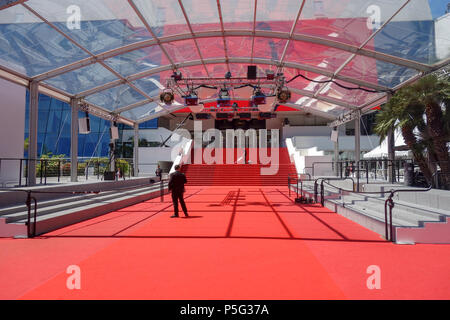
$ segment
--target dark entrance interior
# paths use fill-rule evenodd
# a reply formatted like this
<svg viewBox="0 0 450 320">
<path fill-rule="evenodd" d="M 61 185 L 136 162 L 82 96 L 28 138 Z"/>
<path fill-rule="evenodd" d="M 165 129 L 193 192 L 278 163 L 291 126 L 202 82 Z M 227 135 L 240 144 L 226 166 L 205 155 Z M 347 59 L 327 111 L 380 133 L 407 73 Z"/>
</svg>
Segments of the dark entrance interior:
<svg viewBox="0 0 450 320">
<path fill-rule="evenodd" d="M 259 129 L 265 129 L 266 127 L 266 120 L 253 119 L 249 120 L 235 119 L 226 119 L 222 120 L 215 120 L 215 128 L 220 130 L 233 129 L 241 129 L 245 130 L 252 129 L 258 130 Z"/>
</svg>

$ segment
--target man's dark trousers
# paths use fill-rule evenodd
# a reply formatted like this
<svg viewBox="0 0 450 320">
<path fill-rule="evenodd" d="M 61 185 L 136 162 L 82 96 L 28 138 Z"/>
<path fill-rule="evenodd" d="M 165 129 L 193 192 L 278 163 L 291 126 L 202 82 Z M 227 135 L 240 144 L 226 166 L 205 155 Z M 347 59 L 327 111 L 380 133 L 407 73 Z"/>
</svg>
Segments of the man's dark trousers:
<svg viewBox="0 0 450 320">
<path fill-rule="evenodd" d="M 182 209 L 186 217 L 187 215 L 188 217 L 186 205 L 183 198 L 183 193 L 176 192 L 172 192 L 172 196 L 174 211 L 174 215 L 177 216 L 178 216 L 179 209 L 178 208 L 178 201 L 180 202 Z"/>
</svg>

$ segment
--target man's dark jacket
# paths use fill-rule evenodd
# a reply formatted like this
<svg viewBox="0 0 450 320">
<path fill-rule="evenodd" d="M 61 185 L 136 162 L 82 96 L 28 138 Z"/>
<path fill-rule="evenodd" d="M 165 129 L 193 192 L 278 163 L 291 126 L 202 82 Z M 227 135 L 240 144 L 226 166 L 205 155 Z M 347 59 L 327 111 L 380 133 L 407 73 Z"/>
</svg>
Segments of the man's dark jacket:
<svg viewBox="0 0 450 320">
<path fill-rule="evenodd" d="M 178 171 L 176 171 L 170 176 L 168 188 L 174 193 L 182 193 L 185 191 L 184 184 L 188 182 L 187 181 L 186 176 L 182 173 Z"/>
</svg>

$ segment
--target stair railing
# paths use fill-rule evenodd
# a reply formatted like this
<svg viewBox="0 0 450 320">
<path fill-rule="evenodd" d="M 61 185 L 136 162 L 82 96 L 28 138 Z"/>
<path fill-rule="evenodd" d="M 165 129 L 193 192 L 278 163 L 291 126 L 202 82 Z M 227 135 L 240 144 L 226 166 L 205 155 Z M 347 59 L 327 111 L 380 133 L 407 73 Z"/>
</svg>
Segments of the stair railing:
<svg viewBox="0 0 450 320">
<path fill-rule="evenodd" d="M 394 242 L 395 241 L 393 224 L 392 217 L 392 210 L 395 205 L 393 198 L 396 193 L 405 192 L 426 192 L 432 189 L 433 185 L 431 183 L 428 188 L 424 189 L 392 189 L 389 191 L 359 191 L 351 190 L 347 190 L 333 185 L 326 181 L 324 183 L 322 180 L 321 187 L 321 194 L 323 194 L 323 184 L 325 183 L 330 186 L 334 188 L 338 189 L 340 194 L 344 192 L 359 194 L 384 194 L 387 192 L 389 192 L 389 196 L 385 201 L 384 207 L 385 227 L 385 239 L 389 241 Z M 324 196 L 321 200 L 321 205 L 324 206 Z M 437 173 L 437 172 L 433 174 L 433 181 Z"/>
<path fill-rule="evenodd" d="M 98 194 L 101 192 L 99 190 L 91 191 L 40 191 L 36 190 L 16 189 L 10 189 L 2 189 L 2 191 L 13 192 L 25 192 L 27 195 L 25 203 L 28 211 L 27 216 L 27 237 L 32 238 L 36 236 L 36 231 L 37 209 L 37 199 L 31 194 L 68 194 L 72 195 L 81 194 Z M 150 186 L 155 185 L 159 183 L 162 201 L 163 201 L 164 191 L 166 189 L 168 180 L 161 180 L 161 182 L 155 182 L 150 184 Z M 106 191 L 122 191 L 134 189 L 149 186 L 149 184 L 145 183 L 147 184 L 142 184 L 128 187 L 113 189 Z M 34 212 L 32 215 L 32 202 L 34 202 Z"/>
<path fill-rule="evenodd" d="M 352 182 L 353 190 L 355 190 L 355 183 L 353 178 L 351 177 L 345 177 L 341 178 L 337 177 L 336 178 L 332 177 L 320 177 L 322 178 L 317 178 L 314 183 L 314 200 L 316 204 L 318 201 L 318 193 L 319 195 L 318 186 L 320 180 L 321 182 L 320 184 L 321 188 L 321 192 L 320 190 L 321 198 L 321 203 L 323 207 L 323 202 L 322 200 L 324 199 L 323 182 L 325 180 L 331 180 L 338 181 L 351 180 Z"/>
<path fill-rule="evenodd" d="M 303 180 L 305 180 L 300 177 L 303 175 L 307 175 L 309 178 L 305 181 L 311 181 L 311 175 L 307 173 L 305 174 L 297 174 L 289 173 L 288 176 L 288 184 L 289 196 L 291 196 L 291 185 L 295 185 L 296 183 L 296 196 L 298 199 L 299 195 L 299 193 L 302 198 L 303 196 Z M 300 185 L 300 193 L 299 192 L 299 183 Z"/>
</svg>

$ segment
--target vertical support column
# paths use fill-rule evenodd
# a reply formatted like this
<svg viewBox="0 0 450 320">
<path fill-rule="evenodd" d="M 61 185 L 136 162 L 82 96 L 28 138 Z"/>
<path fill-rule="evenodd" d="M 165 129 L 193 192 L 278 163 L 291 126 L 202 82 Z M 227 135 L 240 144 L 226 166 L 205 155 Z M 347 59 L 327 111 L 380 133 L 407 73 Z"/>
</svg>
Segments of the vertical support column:
<svg viewBox="0 0 450 320">
<path fill-rule="evenodd" d="M 359 172 L 360 150 L 360 142 L 361 130 L 360 126 L 361 116 L 360 110 L 356 110 L 357 114 L 355 121 L 355 165 L 355 169 L 357 181 L 356 189 L 359 193 Z"/>
<path fill-rule="evenodd" d="M 355 159 L 356 165 L 360 160 L 360 139 L 361 133 L 360 120 L 360 112 L 359 110 L 355 112 L 357 112 L 357 116 L 355 119 Z"/>
<path fill-rule="evenodd" d="M 116 140 L 113 133 L 113 127 L 115 127 L 115 121 L 111 121 L 110 124 L 110 133 L 111 131 L 110 138 L 110 159 L 109 166 L 108 170 L 112 172 L 116 172 L 115 159 L 116 161 L 115 156 Z"/>
<path fill-rule="evenodd" d="M 140 124 L 136 123 L 134 125 L 134 149 L 133 153 L 134 171 L 134 176 L 137 177 L 138 177 L 139 173 L 138 169 L 139 161 L 138 147 L 139 141 L 139 125 Z"/>
<path fill-rule="evenodd" d="M 28 162 L 27 173 L 28 181 L 28 185 L 32 186 L 36 185 L 36 170 L 37 148 L 37 139 L 38 117 L 39 91 L 38 90 L 39 85 L 38 82 L 32 81 L 29 87 L 29 134 L 28 157 L 29 161 Z"/>
<path fill-rule="evenodd" d="M 70 106 L 71 104 L 71 155 L 70 153 L 71 161 L 71 175 L 70 182 L 78 182 L 78 175 L 77 171 L 78 167 L 78 105 L 79 99 L 71 99 Z"/>
<path fill-rule="evenodd" d="M 391 127 L 387 135 L 388 157 L 387 169 L 388 179 L 389 183 L 393 183 L 396 182 L 395 173 L 395 164 L 394 166 L 395 158 L 395 138 L 394 129 L 395 128 Z M 387 94 L 387 101 L 389 101 L 391 97 L 391 94 Z"/>
<path fill-rule="evenodd" d="M 334 149 L 334 171 L 336 176 L 339 176 L 339 169 L 338 165 L 339 157 L 339 146 L 338 131 L 338 127 L 334 127 L 333 130 L 334 131 L 333 135 Z"/>
<path fill-rule="evenodd" d="M 395 167 L 394 163 L 395 159 L 395 142 L 394 129 L 390 128 L 388 133 L 387 135 L 388 155 L 388 164 L 387 162 L 388 171 L 387 169 L 388 179 L 389 183 L 394 183 L 396 179 L 395 178 Z"/>
</svg>

